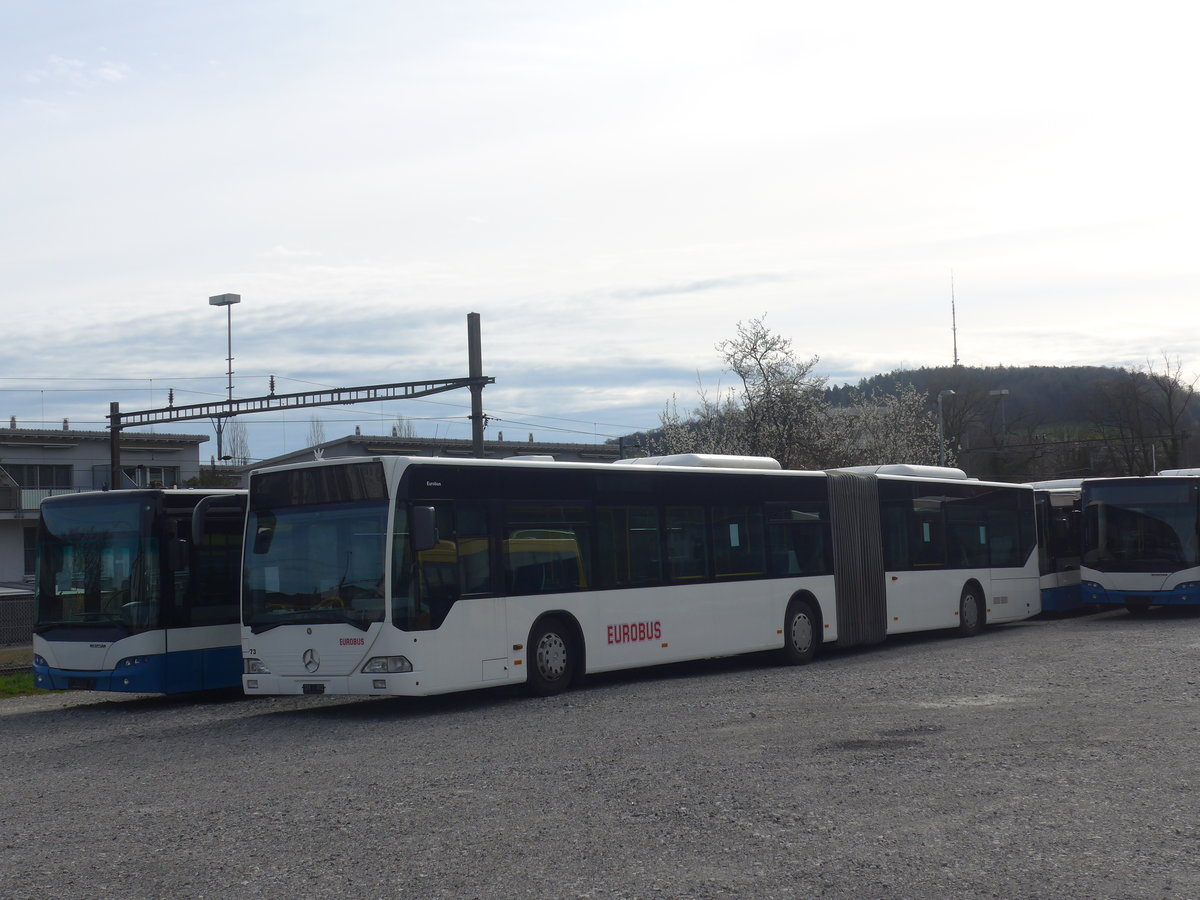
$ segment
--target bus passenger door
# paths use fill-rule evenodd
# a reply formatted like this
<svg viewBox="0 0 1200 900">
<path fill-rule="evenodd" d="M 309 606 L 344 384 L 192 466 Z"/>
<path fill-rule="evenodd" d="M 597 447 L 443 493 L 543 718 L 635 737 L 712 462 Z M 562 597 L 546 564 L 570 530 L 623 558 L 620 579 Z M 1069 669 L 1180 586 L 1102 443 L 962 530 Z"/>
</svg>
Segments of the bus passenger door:
<svg viewBox="0 0 1200 900">
<path fill-rule="evenodd" d="M 445 642 L 433 666 L 442 669 L 443 679 L 468 685 L 493 683 L 509 678 L 509 654 L 505 621 L 505 600 L 493 593 L 492 566 L 493 551 L 487 504 L 435 500 L 434 505 L 438 534 L 437 546 L 418 555 L 423 601 L 429 605 L 431 624 Z"/>
</svg>

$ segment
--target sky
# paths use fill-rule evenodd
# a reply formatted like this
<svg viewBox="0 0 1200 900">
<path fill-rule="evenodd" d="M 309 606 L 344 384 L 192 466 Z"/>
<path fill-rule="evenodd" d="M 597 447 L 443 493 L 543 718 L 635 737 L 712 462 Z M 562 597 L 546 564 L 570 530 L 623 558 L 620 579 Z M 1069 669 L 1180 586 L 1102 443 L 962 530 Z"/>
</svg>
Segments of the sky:
<svg viewBox="0 0 1200 900">
<path fill-rule="evenodd" d="M 1200 11 L 1185 3 L 708 2 L 704 0 L 429 0 L 205 0 L 0 0 L 0 302 L 6 339 L 0 361 L 0 425 L 104 429 L 111 401 L 130 411 L 224 399 L 230 338 L 235 399 L 297 391 L 467 376 L 467 314 L 480 314 L 488 438 L 597 442 L 653 427 L 674 397 L 681 412 L 733 385 L 715 346 L 757 316 L 833 384 L 955 360 L 970 366 L 1179 364 L 1187 378 L 1200 373 L 1200 220 L 1200 57 L 1193 48 Z M 465 390 L 424 399 L 242 416 L 254 459 L 307 447 L 315 415 L 327 440 L 354 432 L 385 435 L 402 416 L 423 436 L 469 438 L 469 394 Z M 214 434 L 204 421 L 157 426 L 158 431 Z M 207 299 L 228 291 L 242 296 L 229 315 Z"/>
</svg>

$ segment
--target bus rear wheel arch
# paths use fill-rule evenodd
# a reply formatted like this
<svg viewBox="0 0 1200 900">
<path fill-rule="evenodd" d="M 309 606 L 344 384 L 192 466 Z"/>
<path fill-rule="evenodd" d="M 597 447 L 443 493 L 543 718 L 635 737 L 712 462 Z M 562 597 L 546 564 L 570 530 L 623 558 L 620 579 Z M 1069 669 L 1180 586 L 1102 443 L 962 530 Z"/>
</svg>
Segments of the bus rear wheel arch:
<svg viewBox="0 0 1200 900">
<path fill-rule="evenodd" d="M 822 627 L 818 605 L 812 595 L 802 594 L 792 598 L 785 613 L 782 658 L 785 663 L 791 665 L 800 665 L 809 663 L 814 659 L 821 641 Z"/>
<path fill-rule="evenodd" d="M 560 615 L 547 615 L 538 620 L 531 630 L 527 646 L 527 686 L 530 692 L 539 696 L 549 696 L 563 692 L 573 684 L 583 671 L 583 646 L 578 627 L 568 617 Z"/>
<path fill-rule="evenodd" d="M 970 581 L 964 587 L 960 596 L 959 611 L 959 619 L 957 630 L 959 636 L 966 637 L 977 635 L 982 631 L 986 624 L 986 609 L 984 592 L 978 582 Z"/>
</svg>

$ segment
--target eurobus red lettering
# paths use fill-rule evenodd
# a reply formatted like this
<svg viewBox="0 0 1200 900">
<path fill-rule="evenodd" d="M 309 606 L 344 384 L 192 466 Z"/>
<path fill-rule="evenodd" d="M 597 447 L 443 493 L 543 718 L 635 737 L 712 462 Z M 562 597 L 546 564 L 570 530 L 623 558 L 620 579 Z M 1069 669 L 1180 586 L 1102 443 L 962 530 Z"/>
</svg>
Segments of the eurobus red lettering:
<svg viewBox="0 0 1200 900">
<path fill-rule="evenodd" d="M 660 620 L 649 622 L 627 623 L 607 626 L 607 638 L 609 645 L 662 639 L 662 629 Z"/>
</svg>

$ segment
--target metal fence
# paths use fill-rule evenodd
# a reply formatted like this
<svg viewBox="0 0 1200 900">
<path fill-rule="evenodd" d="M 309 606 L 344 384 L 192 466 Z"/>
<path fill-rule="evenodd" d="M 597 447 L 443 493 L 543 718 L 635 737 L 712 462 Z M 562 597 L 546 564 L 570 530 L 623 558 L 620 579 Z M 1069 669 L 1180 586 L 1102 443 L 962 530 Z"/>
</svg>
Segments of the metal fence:
<svg viewBox="0 0 1200 900">
<path fill-rule="evenodd" d="M 34 619 L 34 598 L 32 594 L 26 595 L 0 597 L 0 648 L 28 646 L 32 640 L 32 631 Z M 30 657 L 15 662 L 8 659 L 11 654 L 6 654 L 5 658 L 0 658 L 0 674 L 8 674 L 31 671 L 32 660 L 30 651 Z"/>
<path fill-rule="evenodd" d="M 32 594 L 26 595 L 19 595 L 8 597 L 0 597 L 0 647 L 12 645 L 20 646 L 31 643 L 34 618 L 34 598 Z"/>
</svg>

